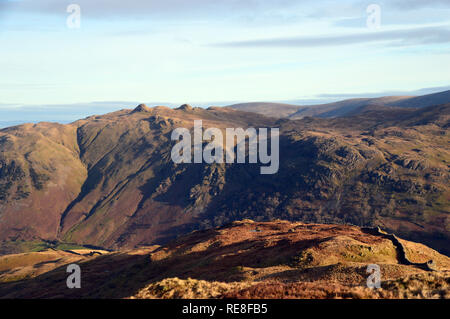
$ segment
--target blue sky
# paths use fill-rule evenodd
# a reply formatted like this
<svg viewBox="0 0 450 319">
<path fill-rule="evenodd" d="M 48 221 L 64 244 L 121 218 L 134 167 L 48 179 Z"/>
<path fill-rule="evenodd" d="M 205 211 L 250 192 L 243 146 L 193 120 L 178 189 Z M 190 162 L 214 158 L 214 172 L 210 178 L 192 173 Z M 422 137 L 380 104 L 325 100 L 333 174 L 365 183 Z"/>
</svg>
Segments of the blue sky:
<svg viewBox="0 0 450 319">
<path fill-rule="evenodd" d="M 160 0 L 156 1 L 118 0 L 0 0 L 0 109 L 49 105 L 94 105 L 89 103 L 97 101 L 129 101 L 118 104 L 117 109 L 139 102 L 166 104 L 225 104 L 229 102 L 266 101 L 305 101 L 342 96 L 348 97 L 389 92 L 410 92 L 425 88 L 450 86 L 450 0 L 335 1 L 291 0 Z M 66 7 L 73 3 L 81 7 L 80 29 L 68 29 Z M 367 28 L 367 8 L 371 3 L 381 7 L 381 23 L 378 29 Z"/>
</svg>

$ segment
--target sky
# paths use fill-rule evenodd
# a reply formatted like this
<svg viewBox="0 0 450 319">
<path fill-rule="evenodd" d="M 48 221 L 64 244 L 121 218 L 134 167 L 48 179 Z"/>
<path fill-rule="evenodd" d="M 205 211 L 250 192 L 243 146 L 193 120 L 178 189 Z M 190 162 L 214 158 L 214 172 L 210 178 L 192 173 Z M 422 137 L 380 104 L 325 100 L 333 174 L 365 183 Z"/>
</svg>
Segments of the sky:
<svg viewBox="0 0 450 319">
<path fill-rule="evenodd" d="M 100 112 L 116 105 L 117 110 L 140 102 L 173 105 L 186 103 L 202 105 L 224 105 L 228 103 L 258 101 L 294 101 L 302 103 L 368 95 L 374 96 L 389 92 L 415 92 L 450 86 L 450 0 L 398 0 L 380 1 L 342 0 L 338 1 L 318 0 L 118 0 L 0 0 L 0 122 L 8 120 L 2 110 L 16 110 L 21 107 L 59 106 L 61 112 L 79 107 Z M 80 10 L 79 20 L 70 9 L 74 7 Z"/>
</svg>

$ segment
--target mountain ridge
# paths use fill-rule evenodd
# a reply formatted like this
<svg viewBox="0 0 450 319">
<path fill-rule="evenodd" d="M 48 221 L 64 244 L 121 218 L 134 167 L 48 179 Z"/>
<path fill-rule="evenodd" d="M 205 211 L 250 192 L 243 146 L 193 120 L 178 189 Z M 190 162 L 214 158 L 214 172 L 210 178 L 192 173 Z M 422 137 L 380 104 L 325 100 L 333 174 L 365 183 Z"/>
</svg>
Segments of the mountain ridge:
<svg viewBox="0 0 450 319">
<path fill-rule="evenodd" d="M 268 103 L 264 102 L 244 103 L 227 106 L 235 109 L 257 113 L 278 118 L 300 119 L 306 117 L 318 117 L 327 118 L 347 116 L 357 114 L 360 109 L 371 106 L 387 107 L 410 108 L 419 108 L 448 103 L 450 102 L 450 90 L 434 93 L 418 96 L 386 96 L 374 98 L 358 98 L 348 99 L 330 103 L 311 105 L 295 105 L 279 103 Z"/>
<path fill-rule="evenodd" d="M 29 124 L 0 130 L 0 240 L 8 244 L 36 240 L 53 240 L 114 249 L 135 247 L 166 242 L 177 235 L 197 229 L 205 229 L 243 218 L 269 220 L 276 217 L 291 220 L 350 223 L 366 226 L 381 226 L 446 252 L 445 244 L 448 237 L 445 209 L 448 205 L 448 122 L 449 104 L 391 115 L 393 110 L 376 111 L 378 118 L 366 113 L 339 119 L 306 118 L 302 120 L 277 119 L 226 108 L 189 108 L 173 109 L 162 107 L 123 110 L 101 116 L 94 116 L 65 125 L 51 123 Z M 230 165 L 224 164 L 174 165 L 170 159 L 170 134 L 175 127 L 192 128 L 194 119 L 202 119 L 204 127 L 280 127 L 280 146 L 282 155 L 279 174 L 270 178 L 259 175 L 257 165 Z"/>
</svg>

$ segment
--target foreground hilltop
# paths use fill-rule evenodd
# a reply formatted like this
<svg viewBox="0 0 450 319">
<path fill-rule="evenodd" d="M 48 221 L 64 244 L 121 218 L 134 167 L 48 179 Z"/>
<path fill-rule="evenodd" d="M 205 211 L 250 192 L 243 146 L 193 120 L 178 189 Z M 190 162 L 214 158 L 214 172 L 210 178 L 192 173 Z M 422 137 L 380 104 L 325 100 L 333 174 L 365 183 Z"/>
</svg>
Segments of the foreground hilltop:
<svg viewBox="0 0 450 319">
<path fill-rule="evenodd" d="M 0 295 L 4 298 L 321 298 L 449 298 L 450 259 L 423 245 L 399 239 L 396 247 L 390 239 L 369 229 L 353 226 L 294 223 L 282 221 L 260 223 L 249 220 L 245 220 L 222 227 L 204 231 L 193 232 L 162 247 L 152 247 L 124 252 L 100 252 L 96 254 L 77 254 L 73 251 L 60 252 L 54 251 L 0 257 Z M 65 285 L 67 275 L 64 264 L 78 262 L 82 271 L 82 289 L 68 290 Z M 378 264 L 381 270 L 382 289 L 372 290 L 366 287 L 368 264 Z M 407 265 L 401 257 L 401 250 L 405 251 L 407 259 L 418 265 Z M 419 266 L 433 259 L 433 270 Z M 53 269 L 40 270 L 44 265 Z"/>
<path fill-rule="evenodd" d="M 278 119 L 227 108 L 197 108 L 187 105 L 174 109 L 141 105 L 133 110 L 124 110 L 100 116 L 94 116 L 66 125 L 52 123 L 28 124 L 0 130 L 0 254 L 43 249 L 64 243 L 118 250 L 165 243 L 179 235 L 195 230 L 215 227 L 246 218 L 262 221 L 278 218 L 293 221 L 353 224 L 363 226 L 378 226 L 408 239 L 421 242 L 448 254 L 450 181 L 449 172 L 450 159 L 449 134 L 450 104 L 417 109 L 390 109 L 368 108 L 363 112 L 350 117 L 335 119 L 306 118 L 299 120 Z M 260 164 L 174 164 L 170 157 L 172 147 L 171 132 L 178 127 L 191 128 L 197 119 L 203 120 L 203 127 L 232 128 L 280 128 L 280 168 L 276 175 L 260 175 Z"/>
</svg>

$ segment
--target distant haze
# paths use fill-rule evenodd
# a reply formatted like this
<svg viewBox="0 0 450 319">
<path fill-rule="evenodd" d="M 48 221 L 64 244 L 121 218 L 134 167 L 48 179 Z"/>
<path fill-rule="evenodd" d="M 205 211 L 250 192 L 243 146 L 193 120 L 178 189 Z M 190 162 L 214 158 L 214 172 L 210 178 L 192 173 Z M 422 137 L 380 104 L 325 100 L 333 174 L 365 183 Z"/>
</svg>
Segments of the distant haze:
<svg viewBox="0 0 450 319">
<path fill-rule="evenodd" d="M 0 128 L 27 123 L 49 122 L 68 123 L 90 116 L 104 114 L 124 109 L 131 109 L 143 102 L 137 101 L 106 101 L 100 102 L 69 104 L 40 105 L 0 104 Z M 450 89 L 450 85 L 445 87 L 426 88 L 408 92 L 400 91 L 385 92 L 361 94 L 343 94 L 339 95 L 325 94 L 312 98 L 293 100 L 270 101 L 260 102 L 219 101 L 207 102 L 200 102 L 180 101 L 179 103 L 161 102 L 145 102 L 147 105 L 152 106 L 162 105 L 170 107 L 176 107 L 186 102 L 198 107 L 221 106 L 232 106 L 238 109 L 252 112 L 258 112 L 262 106 L 265 110 L 259 113 L 269 116 L 282 117 L 293 115 L 296 111 L 304 106 L 309 106 L 320 105 L 345 100 L 352 98 L 374 98 L 397 95 L 404 96 L 404 95 L 413 96 L 435 93 Z"/>
</svg>

